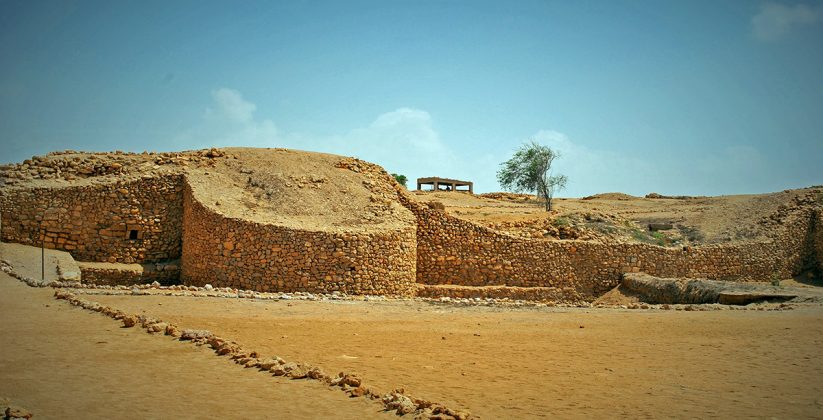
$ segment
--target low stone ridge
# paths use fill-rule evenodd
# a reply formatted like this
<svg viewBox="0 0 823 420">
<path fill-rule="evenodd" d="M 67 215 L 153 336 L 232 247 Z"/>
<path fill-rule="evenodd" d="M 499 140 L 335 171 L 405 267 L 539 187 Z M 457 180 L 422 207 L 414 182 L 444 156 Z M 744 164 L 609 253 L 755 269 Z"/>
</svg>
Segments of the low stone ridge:
<svg viewBox="0 0 823 420">
<path fill-rule="evenodd" d="M 2 410 L 3 416 L 3 420 L 18 420 L 29 419 L 33 417 L 33 415 L 30 411 L 18 406 L 7 406 Z"/>
<path fill-rule="evenodd" d="M 179 260 L 172 260 L 156 263 L 132 264 L 79 262 L 78 266 L 82 275 L 82 281 L 87 284 L 108 285 L 129 285 L 150 283 L 156 281 L 163 284 L 171 284 L 176 283 L 180 275 L 180 267 Z"/>
<path fill-rule="evenodd" d="M 578 295 L 576 290 L 551 287 L 522 287 L 500 286 L 479 286 L 435 285 L 422 285 L 418 291 L 418 296 L 422 297 L 437 298 L 470 299 L 495 301 L 500 300 L 541 302 L 554 303 L 568 303 L 574 305 L 586 305 L 586 297 Z"/>
<path fill-rule="evenodd" d="M 624 275 L 620 286 L 625 290 L 637 296 L 644 302 L 654 304 L 704 304 L 717 303 L 727 305 L 747 305 L 751 303 L 766 302 L 780 302 L 789 301 L 802 296 L 805 300 L 821 301 L 823 294 L 813 290 L 756 284 L 752 284 L 699 279 L 686 279 L 660 278 L 651 276 L 644 273 L 629 273 Z"/>
<path fill-rule="evenodd" d="M 354 398 L 363 397 L 382 403 L 385 411 L 394 412 L 399 415 L 409 414 L 421 419 L 466 420 L 474 418 L 470 413 L 453 409 L 438 403 L 412 397 L 399 388 L 384 394 L 364 384 L 362 379 L 354 374 L 341 372 L 334 376 L 329 375 L 320 368 L 304 362 L 288 362 L 277 356 L 264 358 L 257 352 L 246 349 L 241 344 L 218 336 L 207 330 L 184 329 L 144 314 L 134 315 L 94 302 L 79 298 L 71 290 L 57 289 L 54 294 L 55 298 L 90 311 L 97 312 L 122 322 L 125 328 L 141 327 L 149 334 L 161 334 L 201 346 L 207 346 L 213 349 L 216 355 L 225 356 L 239 366 L 255 369 L 272 375 L 285 377 L 297 380 L 302 379 L 314 380 L 330 387 L 339 389 Z"/>
</svg>

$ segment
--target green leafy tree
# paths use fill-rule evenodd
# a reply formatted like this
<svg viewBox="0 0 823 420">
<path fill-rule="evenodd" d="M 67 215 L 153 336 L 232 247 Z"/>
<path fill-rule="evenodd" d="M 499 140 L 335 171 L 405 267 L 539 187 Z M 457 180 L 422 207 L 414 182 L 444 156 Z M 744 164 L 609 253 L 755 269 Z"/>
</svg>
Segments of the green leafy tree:
<svg viewBox="0 0 823 420">
<path fill-rule="evenodd" d="M 542 145 L 534 141 L 530 141 L 521 146 L 508 161 L 501 163 L 501 167 L 497 173 L 498 182 L 506 190 L 516 192 L 533 192 L 540 198 L 544 200 L 546 212 L 552 210 L 552 199 L 555 192 L 566 187 L 567 179 L 566 175 L 551 175 L 551 166 L 554 160 L 560 156 L 559 152 L 554 151 L 550 147 Z"/>
<path fill-rule="evenodd" d="M 400 184 L 407 188 L 407 178 L 405 175 L 392 173 L 391 176 Z"/>
</svg>

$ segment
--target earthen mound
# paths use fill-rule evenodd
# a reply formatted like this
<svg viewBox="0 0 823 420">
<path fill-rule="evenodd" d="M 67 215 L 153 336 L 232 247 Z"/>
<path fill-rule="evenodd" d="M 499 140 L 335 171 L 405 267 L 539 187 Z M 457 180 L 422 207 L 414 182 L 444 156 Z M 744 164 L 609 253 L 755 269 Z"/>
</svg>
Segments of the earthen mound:
<svg viewBox="0 0 823 420">
<path fill-rule="evenodd" d="M 413 215 L 398 202 L 393 182 L 387 175 L 373 170 L 366 170 L 367 163 L 335 155 L 282 149 L 229 148 L 224 150 L 231 158 L 218 161 L 214 167 L 199 167 L 189 170 L 188 177 L 195 198 L 210 209 L 228 217 L 241 218 L 260 223 L 267 223 L 312 230 L 334 230 L 384 228 L 400 227 L 414 222 Z"/>
</svg>

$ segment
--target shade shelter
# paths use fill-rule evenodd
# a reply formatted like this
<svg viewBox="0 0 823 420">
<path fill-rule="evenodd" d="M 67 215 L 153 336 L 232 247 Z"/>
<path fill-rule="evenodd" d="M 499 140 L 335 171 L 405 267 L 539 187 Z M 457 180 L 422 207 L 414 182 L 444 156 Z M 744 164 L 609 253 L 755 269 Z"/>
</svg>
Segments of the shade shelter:
<svg viewBox="0 0 823 420">
<path fill-rule="evenodd" d="M 421 190 L 422 185 L 432 185 L 432 191 L 457 191 L 473 193 L 473 182 L 436 177 L 417 178 L 417 190 Z"/>
</svg>

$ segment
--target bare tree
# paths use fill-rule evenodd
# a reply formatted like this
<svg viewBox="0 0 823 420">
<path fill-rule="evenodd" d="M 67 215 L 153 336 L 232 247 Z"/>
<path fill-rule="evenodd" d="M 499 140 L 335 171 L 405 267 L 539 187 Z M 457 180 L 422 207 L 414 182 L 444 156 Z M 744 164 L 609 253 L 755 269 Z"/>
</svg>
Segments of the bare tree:
<svg viewBox="0 0 823 420">
<path fill-rule="evenodd" d="M 560 156 L 559 152 L 554 151 L 550 147 L 540 144 L 535 141 L 530 141 L 521 146 L 508 161 L 501 163 L 501 167 L 497 173 L 497 179 L 501 186 L 508 191 L 521 192 L 532 192 L 545 201 L 545 211 L 552 211 L 552 199 L 555 192 L 566 187 L 567 179 L 566 175 L 551 175 L 551 166 L 554 160 Z"/>
</svg>

